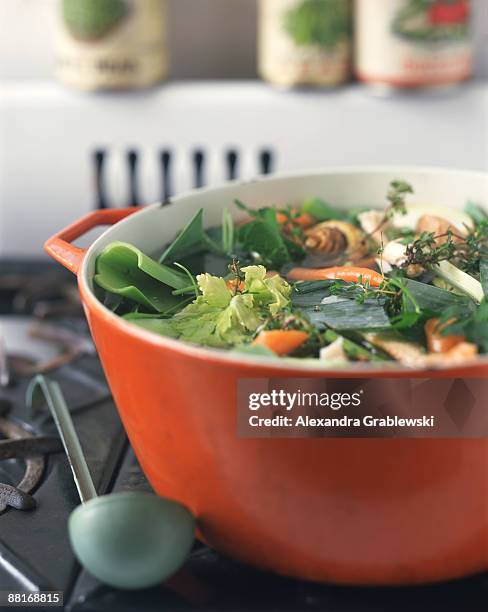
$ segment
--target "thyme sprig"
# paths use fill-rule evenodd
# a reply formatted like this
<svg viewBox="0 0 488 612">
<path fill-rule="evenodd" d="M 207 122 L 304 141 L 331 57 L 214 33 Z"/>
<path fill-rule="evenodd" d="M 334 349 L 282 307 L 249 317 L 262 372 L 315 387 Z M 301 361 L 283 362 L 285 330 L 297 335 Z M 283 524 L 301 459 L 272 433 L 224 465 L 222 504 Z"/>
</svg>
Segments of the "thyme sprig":
<svg viewBox="0 0 488 612">
<path fill-rule="evenodd" d="M 241 270 L 239 261 L 235 258 L 233 258 L 231 263 L 228 266 L 229 271 L 232 276 L 230 283 L 232 290 L 234 296 L 241 292 L 242 287 L 244 282 L 245 276 Z"/>
<path fill-rule="evenodd" d="M 403 269 L 413 265 L 418 265 L 425 269 L 429 269 L 443 261 L 450 261 L 466 272 L 474 276 L 479 275 L 480 260 L 488 257 L 488 221 L 481 221 L 464 237 L 449 230 L 443 234 L 436 235 L 431 232 L 422 232 L 417 239 L 407 246 L 405 260 L 402 265 Z"/>
<path fill-rule="evenodd" d="M 470 274 L 478 274 L 480 270 L 480 260 L 488 258 L 488 220 L 483 220 L 476 224 L 475 228 L 469 233 L 465 240 L 464 249 L 461 249 L 459 254 L 461 261 L 461 268 L 466 272 Z"/>
<path fill-rule="evenodd" d="M 369 301 L 375 300 L 383 306 L 392 319 L 392 323 L 399 328 L 414 324 L 422 314 L 421 309 L 417 301 L 410 291 L 404 278 L 400 276 L 394 276 L 388 278 L 386 277 L 379 287 L 371 287 L 368 282 L 348 283 L 341 281 L 336 281 L 331 285 L 329 289 L 333 295 L 346 297 L 350 299 L 354 299 L 358 304 L 363 304 Z M 409 308 L 409 303 L 412 308 Z"/>
<path fill-rule="evenodd" d="M 405 258 L 402 267 L 407 268 L 408 266 L 417 265 L 427 269 L 445 260 L 452 260 L 459 249 L 459 243 L 453 242 L 453 233 L 449 230 L 446 234 L 436 236 L 434 232 L 423 232 L 411 243 L 406 247 Z M 445 238 L 442 242 L 438 240 Z"/>
<path fill-rule="evenodd" d="M 395 180 L 390 183 L 390 187 L 386 197 L 389 203 L 379 224 L 366 236 L 365 241 L 379 231 L 383 229 L 386 224 L 397 214 L 406 215 L 407 211 L 405 202 L 407 194 L 413 194 L 414 192 L 412 186 L 405 181 L 399 180 Z"/>
</svg>

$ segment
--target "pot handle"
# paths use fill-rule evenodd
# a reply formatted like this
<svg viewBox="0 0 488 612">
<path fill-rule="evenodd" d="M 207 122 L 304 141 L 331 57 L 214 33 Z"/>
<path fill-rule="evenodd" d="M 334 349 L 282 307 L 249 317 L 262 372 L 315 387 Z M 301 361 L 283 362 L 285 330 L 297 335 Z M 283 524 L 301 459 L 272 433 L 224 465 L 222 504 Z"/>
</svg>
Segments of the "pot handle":
<svg viewBox="0 0 488 612">
<path fill-rule="evenodd" d="M 53 258 L 75 274 L 77 274 L 82 262 L 87 249 L 79 248 L 70 243 L 80 237 L 95 227 L 103 225 L 113 225 L 128 216 L 142 209 L 141 208 L 133 207 L 118 209 L 102 209 L 93 211 L 59 232 L 47 240 L 44 245 L 45 251 Z"/>
</svg>

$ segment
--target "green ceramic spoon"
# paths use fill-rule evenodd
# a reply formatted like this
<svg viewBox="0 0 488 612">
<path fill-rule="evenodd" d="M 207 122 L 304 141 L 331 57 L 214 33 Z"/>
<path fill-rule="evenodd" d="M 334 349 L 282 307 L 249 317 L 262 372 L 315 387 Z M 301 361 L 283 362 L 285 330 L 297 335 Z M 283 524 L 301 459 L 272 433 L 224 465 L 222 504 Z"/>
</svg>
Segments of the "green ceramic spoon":
<svg viewBox="0 0 488 612">
<path fill-rule="evenodd" d="M 116 588 L 135 589 L 156 585 L 173 574 L 181 567 L 191 548 L 194 540 L 195 521 L 193 515 L 182 505 L 149 493 L 139 492 L 120 492 L 98 497 L 68 409 L 59 385 L 39 375 L 31 382 L 28 392 L 28 403 L 33 406 L 40 390 L 46 399 L 62 440 L 67 455 L 82 504 L 73 511 L 69 519 L 69 535 L 75 555 L 84 568 L 101 581 Z"/>
</svg>

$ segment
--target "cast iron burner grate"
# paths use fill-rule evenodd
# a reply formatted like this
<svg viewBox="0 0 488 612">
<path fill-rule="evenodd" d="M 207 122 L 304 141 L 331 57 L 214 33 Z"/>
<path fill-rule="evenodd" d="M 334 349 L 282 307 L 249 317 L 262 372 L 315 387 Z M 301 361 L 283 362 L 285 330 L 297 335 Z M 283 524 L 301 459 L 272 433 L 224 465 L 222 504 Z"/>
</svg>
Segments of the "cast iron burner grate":
<svg viewBox="0 0 488 612">
<path fill-rule="evenodd" d="M 0 415 L 0 461 L 24 460 L 25 470 L 21 479 L 16 486 L 0 482 L 0 515 L 9 508 L 20 510 L 33 510 L 36 506 L 36 500 L 30 493 L 40 484 L 46 465 L 45 454 L 62 451 L 62 445 L 58 437 L 46 436 L 36 436 L 26 427 L 10 420 Z M 6 401 L 0 406 L 0 410 L 5 409 Z"/>
<path fill-rule="evenodd" d="M 59 382 L 64 391 L 83 444 L 97 489 L 102 493 L 108 490 L 126 449 L 126 438 L 108 389 L 82 314 L 73 277 L 49 264 L 0 262 L 0 406 L 0 526 L 0 590 L 63 590 L 67 599 L 79 570 L 70 548 L 66 527 L 69 514 L 79 502 L 69 467 L 49 411 L 30 413 L 25 402 L 26 390 L 31 377 L 38 372 L 46 373 Z"/>
<path fill-rule="evenodd" d="M 12 369 L 8 386 L 0 387 L 0 481 L 11 487 L 0 499 L 0 591 L 16 590 L 63 590 L 67 609 L 76 612 L 116 610 L 120 612 L 139 612 L 160 610 L 241 611 L 259 610 L 266 611 L 383 612 L 387 610 L 406 612 L 428 609 L 432 612 L 485 611 L 488 598 L 488 578 L 484 576 L 427 587 L 393 589 L 336 587 L 309 583 L 272 575 L 232 561 L 197 543 L 183 570 L 160 587 L 134 592 L 123 592 L 105 587 L 79 568 L 72 555 L 66 528 L 68 516 L 79 502 L 68 463 L 63 453 L 57 453 L 59 442 L 47 411 L 30 415 L 25 405 L 25 392 L 33 368 L 46 367 L 50 376 L 60 384 L 66 396 L 97 490 L 102 493 L 112 490 L 150 489 L 127 443 L 97 357 L 84 343 L 88 339 L 86 324 L 76 313 L 80 313 L 79 304 L 69 302 L 74 281 L 61 272 L 58 284 L 50 281 L 49 289 L 40 280 L 54 278 L 51 266 L 0 263 L 0 313 L 28 316 L 35 312 L 39 317 L 27 320 L 29 331 L 49 319 L 57 334 L 72 333 L 85 348 L 66 359 L 51 361 L 26 359 L 27 370 Z M 14 506 L 29 506 L 26 495 L 35 500 L 36 510 L 25 513 Z M 56 290 L 63 285 L 62 295 Z"/>
</svg>

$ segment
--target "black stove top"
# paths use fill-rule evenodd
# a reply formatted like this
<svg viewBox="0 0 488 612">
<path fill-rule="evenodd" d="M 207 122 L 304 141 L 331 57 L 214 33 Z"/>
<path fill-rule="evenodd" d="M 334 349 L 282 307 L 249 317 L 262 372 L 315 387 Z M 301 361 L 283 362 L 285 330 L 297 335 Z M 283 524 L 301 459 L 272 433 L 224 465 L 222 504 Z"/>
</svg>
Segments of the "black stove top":
<svg viewBox="0 0 488 612">
<path fill-rule="evenodd" d="M 3 494 L 0 484 L 0 591 L 63 590 L 66 609 L 79 612 L 109 610 L 138 612 L 162 610 L 248 610 L 349 612 L 435 610 L 449 611 L 486 611 L 488 604 L 488 576 L 478 576 L 445 584 L 412 588 L 351 588 L 312 584 L 263 573 L 221 556 L 200 544 L 196 545 L 185 566 L 179 573 L 160 587 L 134 592 L 119 591 L 104 586 L 80 569 L 71 552 L 66 528 L 68 516 L 79 502 L 68 463 L 57 442 L 55 428 L 46 412 L 30 413 L 25 406 L 25 395 L 30 376 L 41 370 L 60 383 L 71 411 L 98 492 L 133 489 L 150 489 L 128 444 L 82 316 L 73 278 L 49 264 L 0 262 L 0 438 L 20 436 L 29 438 L 28 444 L 38 444 L 37 455 L 26 460 L 25 442 L 0 446 L 0 482 L 7 486 Z M 24 459 L 14 459 L 15 449 L 23 455 Z M 29 510 L 18 509 L 29 504 L 36 507 Z M 16 494 L 19 483 L 25 492 Z"/>
</svg>

